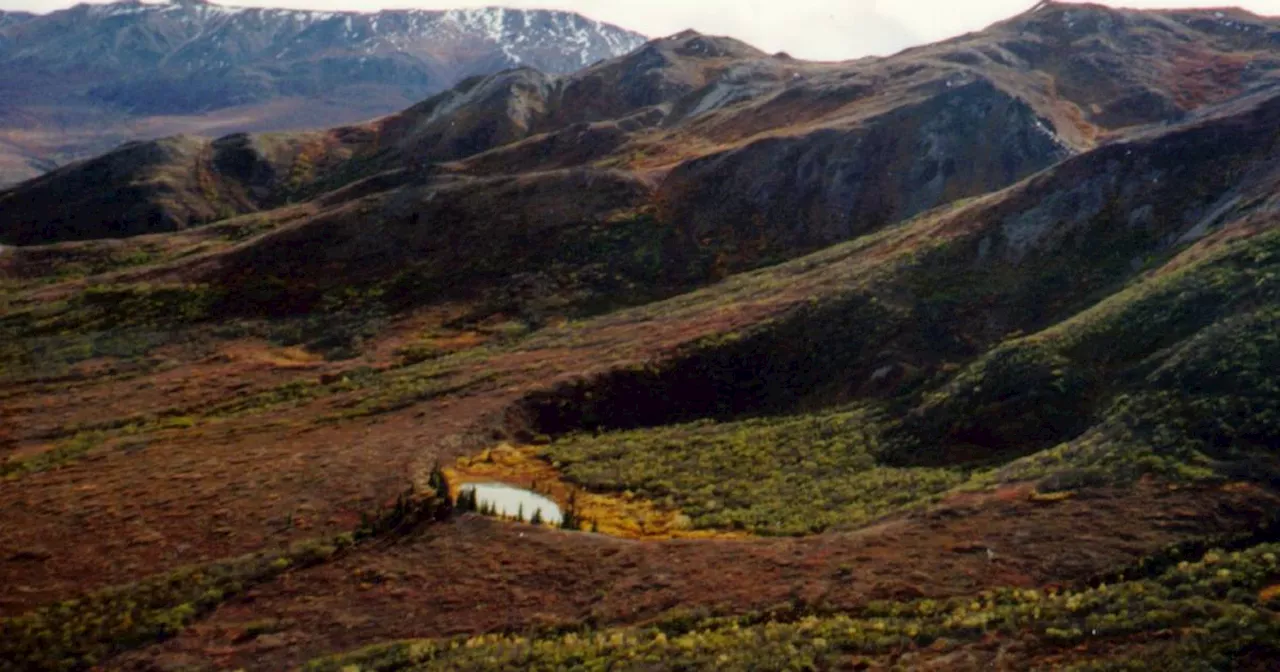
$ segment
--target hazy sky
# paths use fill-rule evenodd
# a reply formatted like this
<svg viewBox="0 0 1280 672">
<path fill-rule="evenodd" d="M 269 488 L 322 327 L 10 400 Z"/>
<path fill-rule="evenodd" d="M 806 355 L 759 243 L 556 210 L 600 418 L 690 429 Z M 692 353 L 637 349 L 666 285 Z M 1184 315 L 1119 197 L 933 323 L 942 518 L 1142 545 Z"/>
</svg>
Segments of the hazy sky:
<svg viewBox="0 0 1280 672">
<path fill-rule="evenodd" d="M 690 27 L 705 33 L 731 35 L 770 52 L 784 50 L 797 57 L 827 59 L 850 58 L 871 54 L 886 54 L 919 43 L 934 41 L 976 29 L 1030 8 L 1037 0 L 508 0 L 226 0 L 223 4 L 324 9 L 351 9 L 367 11 L 389 8 L 419 8 L 430 9 L 493 5 L 569 9 L 653 36 L 664 36 Z M 1133 7 L 1188 7 L 1218 4 L 1232 4 L 1230 0 L 1112 0 L 1105 4 Z M 46 11 L 75 4 L 68 0 L 0 0 L 0 9 Z M 1259 14 L 1280 15 L 1280 0 L 1239 0 L 1235 3 Z"/>
</svg>

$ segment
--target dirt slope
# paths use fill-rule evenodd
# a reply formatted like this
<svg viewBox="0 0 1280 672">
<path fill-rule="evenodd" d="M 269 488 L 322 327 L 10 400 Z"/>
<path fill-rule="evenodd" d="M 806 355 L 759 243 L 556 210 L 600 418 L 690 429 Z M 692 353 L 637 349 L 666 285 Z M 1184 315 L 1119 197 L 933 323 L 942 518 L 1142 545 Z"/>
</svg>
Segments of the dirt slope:
<svg viewBox="0 0 1280 672">
<path fill-rule="evenodd" d="M 0 196 L 18 214 L 16 197 L 99 180 L 152 190 L 131 206 L 194 213 L 206 203 L 199 175 L 172 172 L 186 162 L 210 167 L 208 184 L 241 213 L 196 227 L 178 217 L 125 238 L 94 239 L 93 224 L 68 220 L 71 242 L 0 248 L 0 508 L 13 513 L 0 530 L 0 669 L 75 667 L 277 669 L 404 639 L 350 659 L 373 669 L 746 665 L 740 653 L 854 669 L 922 664 L 965 669 L 1171 659 L 1263 661 L 1276 643 L 1274 523 L 1280 430 L 1275 373 L 1280 228 L 1280 95 L 1272 86 L 1177 68 L 1116 75 L 1115 86 L 1161 102 L 1149 111 L 1067 85 L 1116 55 L 1165 59 L 1164 49 L 1267 52 L 1272 21 L 1239 13 L 1129 12 L 1051 3 L 987 31 L 880 61 L 812 65 L 764 55 L 733 41 L 685 33 L 565 78 L 519 69 L 466 83 L 397 116 L 324 133 L 138 145 L 146 171 L 111 154 Z M 492 457 L 501 444 L 516 445 L 568 507 L 571 490 L 621 504 L 620 517 L 655 509 L 703 538 L 639 539 L 538 527 L 439 510 L 439 467 L 473 459 L 524 487 L 523 472 Z M 774 646 L 790 627 L 825 632 Z M 36 239 L 54 223 L 31 216 L 23 225 Z M 307 149 L 310 173 L 289 156 Z M 446 119 L 473 130 L 452 136 Z"/>
</svg>

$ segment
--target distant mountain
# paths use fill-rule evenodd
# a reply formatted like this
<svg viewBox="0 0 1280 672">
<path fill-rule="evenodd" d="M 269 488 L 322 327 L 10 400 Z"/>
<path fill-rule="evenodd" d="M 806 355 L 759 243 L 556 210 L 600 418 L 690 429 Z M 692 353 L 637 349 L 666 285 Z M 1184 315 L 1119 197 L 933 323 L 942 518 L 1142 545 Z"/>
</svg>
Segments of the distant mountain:
<svg viewBox="0 0 1280 672">
<path fill-rule="evenodd" d="M 0 241 L 19 245 L 168 231 L 297 202 L 379 173 L 458 162 L 447 169 L 479 177 L 570 168 L 618 167 L 658 181 L 652 204 L 696 240 L 715 240 L 735 266 L 821 247 L 918 214 L 940 204 L 1002 188 L 1068 157 L 1149 126 L 1180 122 L 1209 105 L 1280 81 L 1276 20 L 1236 11 L 1129 12 L 1084 5 L 1048 4 L 977 33 L 884 58 L 837 63 L 812 63 L 760 51 L 735 39 L 680 33 L 564 76 L 522 66 L 466 81 L 402 111 L 371 122 L 305 134 L 228 137 L 211 143 L 186 137 L 127 147 L 90 161 L 71 165 L 0 194 Z"/>
<path fill-rule="evenodd" d="M 26 21 L 36 16 L 25 12 L 14 12 L 0 11 L 0 28 L 4 28 L 19 23 Z"/>
<path fill-rule="evenodd" d="M 21 154 L 25 168 L 9 166 L 0 157 L 0 183 L 32 176 L 38 168 L 103 151 L 123 141 L 182 131 L 221 133 L 249 130 L 276 130 L 330 126 L 388 113 L 449 87 L 468 76 L 524 65 L 552 73 L 569 72 L 628 52 L 642 44 L 643 36 L 569 12 L 493 8 L 441 11 L 402 10 L 362 13 L 226 7 L 196 0 L 181 0 L 167 5 L 132 2 L 78 6 L 41 16 L 19 13 L 0 14 L 0 88 L 10 104 L 0 104 L 0 153 Z M 156 116 L 166 117 L 157 123 L 138 122 Z M 180 123 L 171 117 L 197 117 Z"/>
</svg>

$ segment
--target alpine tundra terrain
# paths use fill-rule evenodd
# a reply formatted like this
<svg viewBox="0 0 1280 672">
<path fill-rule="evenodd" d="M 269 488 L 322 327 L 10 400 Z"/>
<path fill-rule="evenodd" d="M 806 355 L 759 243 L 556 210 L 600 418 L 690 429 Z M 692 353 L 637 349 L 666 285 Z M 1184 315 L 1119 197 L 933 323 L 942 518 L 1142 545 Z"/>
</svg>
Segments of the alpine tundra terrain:
<svg viewBox="0 0 1280 672">
<path fill-rule="evenodd" d="M 0 667 L 7 669 L 263 670 L 652 669 L 1272 669 L 1280 650 L 1280 156 L 1280 20 L 1228 9 L 1144 12 L 1048 2 L 980 32 L 880 59 L 811 64 L 725 38 L 682 32 L 563 76 L 524 66 L 470 79 L 389 117 L 323 131 L 172 138 L 131 144 L 0 191 L 0 510 Z M 479 497 L 497 483 L 529 492 L 516 512 Z"/>
<path fill-rule="evenodd" d="M 524 64 L 548 72 L 567 72 L 632 51 L 645 40 L 639 35 L 568 12 L 511 10 L 500 8 L 434 11 L 331 12 L 229 7 L 197 0 L 178 0 L 157 4 L 130 0 L 107 4 L 84 4 L 43 15 L 0 11 L 0 186 L 15 183 L 76 159 L 89 158 L 129 140 L 150 139 L 180 133 L 219 135 L 235 132 L 300 130 L 361 121 L 394 112 L 469 77 Z"/>
</svg>

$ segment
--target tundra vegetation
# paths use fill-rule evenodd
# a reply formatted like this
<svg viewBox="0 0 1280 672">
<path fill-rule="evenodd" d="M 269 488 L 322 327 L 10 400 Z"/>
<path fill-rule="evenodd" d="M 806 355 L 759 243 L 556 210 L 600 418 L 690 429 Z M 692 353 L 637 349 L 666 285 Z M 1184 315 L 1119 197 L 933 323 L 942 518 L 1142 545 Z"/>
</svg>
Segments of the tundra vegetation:
<svg viewBox="0 0 1280 672">
<path fill-rule="evenodd" d="M 1146 12 L 1050 2 L 987 30 L 881 59 L 812 64 L 729 40 L 685 32 L 561 77 L 522 67 L 470 79 L 401 113 L 329 131 L 137 142 L 0 194 L 0 669 L 178 668 L 189 664 L 270 669 L 992 669 L 1267 669 L 1280 653 L 1276 516 L 1280 482 L 1280 200 L 1276 20 L 1231 10 Z M 560 508 L 502 510 L 461 485 L 492 482 L 528 489 Z"/>
</svg>

